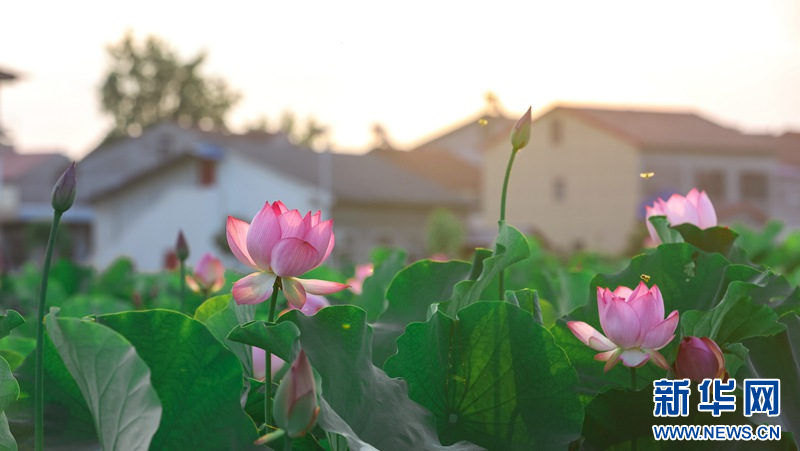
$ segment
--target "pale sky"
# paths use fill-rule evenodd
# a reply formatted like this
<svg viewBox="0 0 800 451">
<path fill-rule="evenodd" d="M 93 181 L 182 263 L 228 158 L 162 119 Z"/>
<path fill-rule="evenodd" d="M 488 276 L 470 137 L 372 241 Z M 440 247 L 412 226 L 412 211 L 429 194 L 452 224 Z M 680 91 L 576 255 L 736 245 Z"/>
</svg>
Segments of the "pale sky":
<svg viewBox="0 0 800 451">
<path fill-rule="evenodd" d="M 210 53 L 204 73 L 225 78 L 244 98 L 229 117 L 233 129 L 264 115 L 276 121 L 283 110 L 292 110 L 301 117 L 313 116 L 329 128 L 336 149 L 363 150 L 372 141 L 371 124 L 383 123 L 393 143 L 407 147 L 482 110 L 486 91 L 493 91 L 509 114 L 519 115 L 530 105 L 538 111 L 556 102 L 692 108 L 725 125 L 752 132 L 780 133 L 788 129 L 800 130 L 800 3 L 796 0 L 613 0 L 452 2 L 427 0 L 382 1 L 153 1 L 49 1 L 7 2 L 0 17 L 0 67 L 20 73 L 24 79 L 0 89 L 0 117 L 19 151 L 60 150 L 76 158 L 88 153 L 106 132 L 110 122 L 100 114 L 98 90 L 106 64 L 105 45 L 119 41 L 129 28 L 138 39 L 154 33 L 169 42 L 185 59 L 204 49 Z"/>
</svg>

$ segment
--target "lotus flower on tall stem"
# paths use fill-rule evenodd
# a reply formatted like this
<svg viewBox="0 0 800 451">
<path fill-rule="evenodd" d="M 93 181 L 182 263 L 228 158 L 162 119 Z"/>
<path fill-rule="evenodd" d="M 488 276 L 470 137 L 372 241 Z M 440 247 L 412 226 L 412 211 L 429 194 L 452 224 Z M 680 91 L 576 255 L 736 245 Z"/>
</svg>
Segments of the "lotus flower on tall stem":
<svg viewBox="0 0 800 451">
<path fill-rule="evenodd" d="M 268 321 L 273 322 L 275 318 L 275 310 L 278 291 L 282 289 L 288 302 L 299 309 L 305 305 L 308 293 L 321 295 L 334 293 L 346 289 L 348 285 L 336 282 L 312 279 L 303 279 L 298 277 L 323 263 L 332 252 L 335 240 L 332 220 L 321 221 L 321 212 L 302 214 L 297 210 L 290 210 L 280 201 L 271 204 L 267 201 L 250 223 L 229 216 L 226 229 L 227 241 L 234 256 L 242 263 L 256 271 L 234 283 L 232 294 L 238 304 L 255 304 L 270 299 Z M 272 389 L 271 354 L 267 353 L 265 357 L 265 425 L 268 430 L 271 424 L 271 393 Z"/>
<path fill-rule="evenodd" d="M 532 110 L 530 106 L 525 114 L 519 119 L 511 131 L 510 140 L 512 147 L 504 178 L 501 196 L 500 213 L 500 222 L 505 221 L 506 213 L 506 204 L 508 187 L 511 171 L 517 152 L 526 146 L 530 139 Z M 499 275 L 499 299 L 504 299 L 504 272 L 502 269 Z"/>
<path fill-rule="evenodd" d="M 52 191 L 51 202 L 54 213 L 46 251 L 39 296 L 36 328 L 37 332 L 36 341 L 35 369 L 34 404 L 35 417 L 34 422 L 34 444 L 36 451 L 43 450 L 44 424 L 43 420 L 44 412 L 44 331 L 44 317 L 46 305 L 46 297 L 51 261 L 60 220 L 63 214 L 72 207 L 76 194 L 76 166 L 73 162 L 58 179 Z"/>
<path fill-rule="evenodd" d="M 189 248 L 185 237 L 182 230 L 180 230 L 177 239 L 175 249 L 175 253 L 179 261 L 180 273 L 180 309 L 182 312 L 185 303 L 186 287 L 186 279 L 185 268 L 186 260 L 189 255 Z"/>
<path fill-rule="evenodd" d="M 605 336 L 587 323 L 580 321 L 572 321 L 567 324 L 572 333 L 584 344 L 599 352 L 594 359 L 606 362 L 604 372 L 609 371 L 621 360 L 625 366 L 633 368 L 642 366 L 649 361 L 666 370 L 670 368 L 663 355 L 658 351 L 671 342 L 674 337 L 679 319 L 677 309 L 664 318 L 664 302 L 659 288 L 654 284 L 650 289 L 643 281 L 633 290 L 623 285 L 612 291 L 607 288 L 597 287 L 597 294 L 600 325 L 605 333 Z"/>
</svg>

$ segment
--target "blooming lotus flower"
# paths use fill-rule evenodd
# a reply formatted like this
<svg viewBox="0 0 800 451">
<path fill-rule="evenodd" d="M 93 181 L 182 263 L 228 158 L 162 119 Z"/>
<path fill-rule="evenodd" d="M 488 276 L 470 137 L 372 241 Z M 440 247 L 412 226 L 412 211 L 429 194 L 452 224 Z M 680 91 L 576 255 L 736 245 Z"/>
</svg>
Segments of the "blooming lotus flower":
<svg viewBox="0 0 800 451">
<path fill-rule="evenodd" d="M 317 404 L 316 393 L 316 386 L 311 365 L 302 349 L 297 358 L 280 384 L 276 392 L 274 400 L 273 413 L 275 424 L 286 432 L 289 437 L 294 438 L 301 437 L 311 430 L 315 425 L 320 409 Z"/>
<path fill-rule="evenodd" d="M 350 290 L 359 296 L 362 292 L 365 279 L 373 275 L 374 271 L 374 267 L 372 263 L 366 263 L 368 264 L 357 265 L 355 269 L 355 273 L 354 277 L 347 280 L 348 285 L 350 286 Z"/>
<path fill-rule="evenodd" d="M 219 259 L 209 253 L 205 253 L 194 268 L 193 274 L 186 276 L 186 282 L 188 287 L 195 292 L 207 294 L 215 292 L 221 289 L 225 282 L 224 267 Z"/>
<path fill-rule="evenodd" d="M 646 224 L 651 238 L 656 244 L 660 244 L 661 241 L 654 227 L 648 219 L 652 216 L 666 216 L 670 224 L 674 226 L 685 223 L 690 223 L 702 229 L 713 227 L 717 225 L 717 217 L 714 207 L 705 191 L 699 191 L 694 187 L 685 197 L 674 193 L 667 202 L 660 198 L 651 206 L 646 206 Z"/>
<path fill-rule="evenodd" d="M 348 285 L 335 282 L 307 279 L 297 277 L 320 265 L 330 254 L 334 246 L 333 224 L 331 220 L 320 222 L 320 212 L 303 216 L 296 210 L 288 210 L 282 202 L 278 201 L 271 205 L 267 202 L 249 224 L 229 215 L 227 223 L 227 239 L 230 249 L 239 261 L 257 271 L 241 279 L 234 284 L 232 294 L 238 304 L 252 304 L 262 302 L 271 296 L 276 277 L 280 277 L 284 293 L 289 303 L 300 308 L 306 303 L 306 293 L 325 295 L 344 290 Z"/>
<path fill-rule="evenodd" d="M 609 371 L 620 360 L 628 367 L 641 367 L 649 360 L 663 369 L 669 369 L 669 365 L 659 350 L 668 344 L 673 338 L 679 319 L 677 310 L 672 312 L 665 320 L 663 298 L 657 286 L 649 288 L 641 281 L 635 290 L 622 286 L 612 291 L 607 288 L 598 287 L 597 294 L 600 324 L 606 335 L 602 334 L 585 322 L 573 321 L 568 323 L 568 327 L 577 338 L 593 349 L 601 352 L 595 356 L 595 360 L 606 361 L 604 371 Z"/>
<path fill-rule="evenodd" d="M 682 339 L 679 345 L 676 359 L 672 367 L 674 373 L 677 379 L 682 379 L 687 378 L 695 382 L 700 382 L 708 378 L 713 379 L 718 378 L 724 380 L 728 378 L 728 374 L 725 369 L 724 355 L 718 345 L 712 339 L 705 337 L 701 338 L 690 336 Z"/>
</svg>

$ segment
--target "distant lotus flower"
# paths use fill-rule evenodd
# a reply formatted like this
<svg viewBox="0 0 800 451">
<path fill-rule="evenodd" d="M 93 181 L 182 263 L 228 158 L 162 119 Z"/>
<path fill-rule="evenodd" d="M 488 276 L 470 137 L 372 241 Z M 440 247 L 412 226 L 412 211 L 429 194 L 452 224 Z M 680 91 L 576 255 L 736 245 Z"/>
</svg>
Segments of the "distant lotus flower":
<svg viewBox="0 0 800 451">
<path fill-rule="evenodd" d="M 661 240 L 654 227 L 648 219 L 652 216 L 666 216 L 670 224 L 674 226 L 685 223 L 690 223 L 702 229 L 713 227 L 717 225 L 717 218 L 714 207 L 705 191 L 699 191 L 694 187 L 685 197 L 674 193 L 667 202 L 660 198 L 651 206 L 646 206 L 646 224 L 651 238 L 656 244 L 660 244 Z"/>
<path fill-rule="evenodd" d="M 316 386 L 311 365 L 304 351 L 302 349 L 297 358 L 279 385 L 274 398 L 273 414 L 276 425 L 285 431 L 288 436 L 292 438 L 301 437 L 310 431 L 315 425 L 320 409 L 317 404 L 316 391 Z"/>
<path fill-rule="evenodd" d="M 650 359 L 658 366 L 664 369 L 670 369 L 665 359 L 658 351 L 669 343 L 673 338 L 679 319 L 677 309 L 664 320 L 664 305 L 662 296 L 656 284 L 649 288 L 641 281 L 635 290 L 622 286 L 613 291 L 598 286 L 597 294 L 600 323 L 606 337 L 585 322 L 573 321 L 568 323 L 568 327 L 576 337 L 589 347 L 600 352 L 594 359 L 606 362 L 604 371 L 609 371 L 621 359 L 624 365 L 630 367 L 640 367 Z"/>
<path fill-rule="evenodd" d="M 359 296 L 362 292 L 365 279 L 373 275 L 374 271 L 374 267 L 372 263 L 366 263 L 368 264 L 357 265 L 355 268 L 355 273 L 354 277 L 347 280 L 348 285 L 350 286 L 350 290 Z"/>
<path fill-rule="evenodd" d="M 54 186 L 51 197 L 51 203 L 54 210 L 58 212 L 62 213 L 70 209 L 74 202 L 76 194 L 76 164 L 73 162 L 60 177 Z"/>
<path fill-rule="evenodd" d="M 297 210 L 288 210 L 282 202 L 278 201 L 271 205 L 267 202 L 249 224 L 229 215 L 227 223 L 227 238 L 230 249 L 239 261 L 257 271 L 241 279 L 234 284 L 232 294 L 238 304 L 252 304 L 262 302 L 270 297 L 276 276 L 281 277 L 283 291 L 288 301 L 299 309 L 306 303 L 306 293 L 326 295 L 343 290 L 347 285 L 335 282 L 310 279 L 301 279 L 297 277 L 320 265 L 330 254 L 334 246 L 333 224 L 331 219 L 320 223 L 321 213 L 301 215 Z"/>
<path fill-rule="evenodd" d="M 679 345 L 676 359 L 672 367 L 674 373 L 677 379 L 687 378 L 695 382 L 701 382 L 707 378 L 713 379 L 718 378 L 723 380 L 727 379 L 728 375 L 725 369 L 725 362 L 723 353 L 717 344 L 709 338 L 705 337 L 701 338 L 690 336 L 682 339 Z"/>
<path fill-rule="evenodd" d="M 253 369 L 253 378 L 257 380 L 264 381 L 266 377 L 266 366 L 265 364 L 266 350 L 253 346 L 252 345 Z M 271 373 L 273 377 L 281 368 L 286 363 L 274 354 L 270 354 L 271 358 Z"/>
<path fill-rule="evenodd" d="M 528 143 L 530 139 L 531 129 L 531 107 L 529 107 L 525 114 L 519 119 L 512 130 L 510 138 L 513 150 L 517 151 L 525 147 Z"/>
<path fill-rule="evenodd" d="M 194 268 L 193 274 L 186 276 L 186 282 L 188 287 L 194 292 L 208 294 L 213 293 L 220 290 L 225 283 L 224 267 L 220 260 L 209 253 L 205 253 Z"/>
</svg>

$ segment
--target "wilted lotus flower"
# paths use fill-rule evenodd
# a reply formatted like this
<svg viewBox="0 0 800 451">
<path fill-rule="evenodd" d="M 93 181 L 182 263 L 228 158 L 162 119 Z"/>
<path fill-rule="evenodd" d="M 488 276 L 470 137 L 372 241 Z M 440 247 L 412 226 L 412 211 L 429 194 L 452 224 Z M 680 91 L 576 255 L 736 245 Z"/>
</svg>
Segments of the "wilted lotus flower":
<svg viewBox="0 0 800 451">
<path fill-rule="evenodd" d="M 273 413 L 275 424 L 285 431 L 290 438 L 302 437 L 314 427 L 320 409 L 317 404 L 316 393 L 316 387 L 311 365 L 302 349 L 286 375 L 281 382 L 276 392 L 274 400 Z"/>
<path fill-rule="evenodd" d="M 682 379 L 687 378 L 695 382 L 702 382 L 705 378 L 713 379 L 717 378 L 725 380 L 729 377 L 725 369 L 724 355 L 718 345 L 712 339 L 705 337 L 701 338 L 690 336 L 682 339 L 678 348 L 676 359 L 672 367 L 674 373 L 677 379 Z"/>
<path fill-rule="evenodd" d="M 320 211 L 313 215 L 309 212 L 303 218 L 297 210 L 289 211 L 282 202 L 278 201 L 271 205 L 267 202 L 249 224 L 229 215 L 227 225 L 227 239 L 231 250 L 240 262 L 258 271 L 241 279 L 234 284 L 232 294 L 238 304 L 252 304 L 262 302 L 270 297 L 276 276 L 281 276 L 283 292 L 290 303 L 300 309 L 305 303 L 307 292 L 321 295 L 335 293 L 348 287 L 344 284 L 322 280 L 302 279 L 297 277 L 320 265 L 330 254 L 334 246 L 333 224 L 331 219 L 320 223 Z"/>
<path fill-rule="evenodd" d="M 651 238 L 656 244 L 660 244 L 661 241 L 654 227 L 648 219 L 652 216 L 666 216 L 670 224 L 674 226 L 685 223 L 690 223 L 702 229 L 713 227 L 717 225 L 717 219 L 714 207 L 705 191 L 699 191 L 694 187 L 685 197 L 674 193 L 667 202 L 660 198 L 652 206 L 646 206 L 646 224 Z"/>
<path fill-rule="evenodd" d="M 601 352 L 595 356 L 595 360 L 606 361 L 604 371 L 609 371 L 621 359 L 624 365 L 630 367 L 640 367 L 651 359 L 657 366 L 669 370 L 669 366 L 659 350 L 668 344 L 673 338 L 679 319 L 677 309 L 664 319 L 664 305 L 662 296 L 656 284 L 650 289 L 641 281 L 635 290 L 622 286 L 613 291 L 598 286 L 597 293 L 600 324 L 606 336 L 600 333 L 587 323 L 579 321 L 568 322 L 568 326 L 574 335 L 585 344 L 593 349 Z"/>
<path fill-rule="evenodd" d="M 224 267 L 220 260 L 209 253 L 205 253 L 194 268 L 193 274 L 186 276 L 186 282 L 188 287 L 193 291 L 207 295 L 215 292 L 221 289 L 225 282 Z"/>
<path fill-rule="evenodd" d="M 365 279 L 373 275 L 374 271 L 374 267 L 372 263 L 366 263 L 368 264 L 357 265 L 355 268 L 355 273 L 354 277 L 347 280 L 348 285 L 350 286 L 350 290 L 359 296 L 362 292 Z"/>
</svg>

